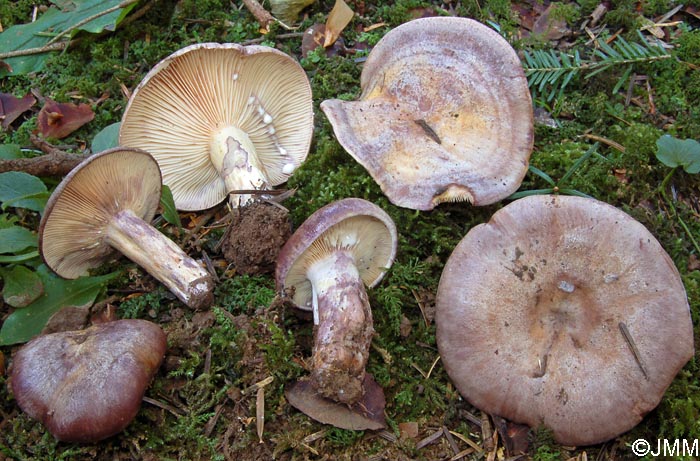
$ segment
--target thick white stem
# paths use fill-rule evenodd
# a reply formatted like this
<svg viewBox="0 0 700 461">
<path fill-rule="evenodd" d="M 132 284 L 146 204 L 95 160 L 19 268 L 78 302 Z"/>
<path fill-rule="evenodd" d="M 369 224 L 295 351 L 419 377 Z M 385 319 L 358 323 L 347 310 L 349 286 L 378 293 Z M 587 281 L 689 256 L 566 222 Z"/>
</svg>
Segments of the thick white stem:
<svg viewBox="0 0 700 461">
<path fill-rule="evenodd" d="M 253 143 L 245 132 L 235 127 L 229 126 L 218 131 L 213 138 L 210 148 L 210 157 L 212 162 L 225 182 L 226 187 L 229 192 L 239 190 L 263 190 L 268 188 L 268 180 L 263 167 L 257 156 Z M 231 196 L 230 201 L 233 207 L 245 205 L 253 198 L 250 194 L 236 194 Z"/>
<path fill-rule="evenodd" d="M 213 281 L 210 274 L 172 241 L 129 210 L 125 210 L 118 213 L 112 220 L 105 230 L 106 242 L 141 267 L 166 286 L 185 304 L 196 309 L 209 306 L 213 299 Z"/>
<path fill-rule="evenodd" d="M 312 265 L 307 273 L 317 300 L 316 304 L 318 323 L 315 334 L 311 371 L 311 378 L 320 393 L 326 397 L 342 403 L 353 404 L 361 398 L 364 392 L 363 383 L 372 337 L 374 333 L 372 315 L 364 284 L 349 252 L 338 251 Z"/>
</svg>

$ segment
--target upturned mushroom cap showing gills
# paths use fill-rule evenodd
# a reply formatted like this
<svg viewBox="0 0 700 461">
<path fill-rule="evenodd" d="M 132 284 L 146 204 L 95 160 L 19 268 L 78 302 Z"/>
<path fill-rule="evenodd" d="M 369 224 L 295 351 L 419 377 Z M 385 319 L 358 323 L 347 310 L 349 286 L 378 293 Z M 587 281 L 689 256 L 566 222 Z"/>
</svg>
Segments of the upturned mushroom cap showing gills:
<svg viewBox="0 0 700 461">
<path fill-rule="evenodd" d="M 657 406 L 669 384 L 694 353 L 693 332 L 688 301 L 678 270 L 656 239 L 641 223 L 611 205 L 593 199 L 565 196 L 534 196 L 514 201 L 494 214 L 490 222 L 473 227 L 457 246 L 444 267 L 437 294 L 437 342 L 441 358 L 452 381 L 463 396 L 481 410 L 533 427 L 544 426 L 550 429 L 559 443 L 566 445 L 586 445 L 604 442 L 634 427 L 650 411 Z"/>
<path fill-rule="evenodd" d="M 510 45 L 495 31 L 471 19 L 452 17 L 433 17 L 413 20 L 394 29 L 382 38 L 368 56 L 361 75 L 362 94 L 359 101 L 326 100 L 320 106 L 331 123 L 338 141 L 372 176 L 392 203 L 412 209 L 429 210 L 444 201 L 468 201 L 475 205 L 487 205 L 505 198 L 518 188 L 526 172 L 533 145 L 533 112 L 530 93 L 520 60 Z"/>
<path fill-rule="evenodd" d="M 370 202 L 355 198 L 348 198 L 331 203 L 313 213 L 296 231 L 286 243 L 278 255 L 276 271 L 277 286 L 280 291 L 293 288 L 293 300 L 297 307 L 304 310 L 313 310 L 313 291 L 311 282 L 308 277 L 308 268 L 337 249 L 350 251 L 364 285 L 371 288 L 380 282 L 387 270 L 393 263 L 395 257 L 398 238 L 395 225 L 386 212 Z"/>
<path fill-rule="evenodd" d="M 165 285 L 184 303 L 193 308 L 206 307 L 213 299 L 213 281 L 209 273 L 174 243 L 149 224 L 158 208 L 161 195 L 161 177 L 157 162 L 147 153 L 138 149 L 114 148 L 89 157 L 70 172 L 56 188 L 46 205 L 39 228 L 39 250 L 46 265 L 60 277 L 74 279 L 87 274 L 88 270 L 99 266 L 115 256 L 118 252 L 128 257 Z"/>
<path fill-rule="evenodd" d="M 123 115 L 120 131 L 120 145 L 144 149 L 153 155 L 161 168 L 164 183 L 171 189 L 177 209 L 185 210 L 202 210 L 218 204 L 233 191 L 263 189 L 283 183 L 305 159 L 309 149 L 313 130 L 313 110 L 310 84 L 304 71 L 298 63 L 288 55 L 269 47 L 253 45 L 203 43 L 189 46 L 174 53 L 155 66 L 136 88 Z M 230 196 L 233 206 L 247 203 L 249 194 Z"/>
</svg>

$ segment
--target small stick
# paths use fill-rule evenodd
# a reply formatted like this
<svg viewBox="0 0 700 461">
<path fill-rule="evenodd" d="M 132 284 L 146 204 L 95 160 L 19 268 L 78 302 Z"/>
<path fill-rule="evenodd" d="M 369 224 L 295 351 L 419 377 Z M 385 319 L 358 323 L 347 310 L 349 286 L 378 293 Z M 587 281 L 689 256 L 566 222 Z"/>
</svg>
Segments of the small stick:
<svg viewBox="0 0 700 461">
<path fill-rule="evenodd" d="M 256 0 L 243 0 L 243 3 L 258 22 L 263 29 L 267 30 L 270 23 L 275 22 L 274 17 Z"/>
<path fill-rule="evenodd" d="M 481 419 L 482 439 L 485 451 L 490 452 L 494 451 L 495 447 L 493 441 L 493 429 L 491 424 L 489 420 L 488 414 L 482 411 L 481 414 Z"/>
<path fill-rule="evenodd" d="M 264 425 L 265 404 L 264 399 L 264 387 L 259 387 L 257 391 L 256 402 L 256 422 L 257 434 L 259 438 L 259 443 L 264 443 L 263 439 Z"/>
<path fill-rule="evenodd" d="M 639 351 L 632 337 L 632 336 L 624 322 L 619 322 L 618 326 L 629 347 L 632 352 L 634 357 L 644 376 L 648 381 L 649 377 L 646 368 L 643 362 Z"/>
<path fill-rule="evenodd" d="M 172 406 L 159 401 L 150 397 L 144 396 L 142 400 L 147 403 L 168 411 L 177 417 L 184 416 L 186 413 L 182 410 L 176 408 Z"/>
<path fill-rule="evenodd" d="M 436 431 L 429 436 L 423 439 L 416 444 L 416 449 L 421 449 L 428 445 L 432 444 L 440 438 L 444 436 L 444 432 L 441 429 Z"/>
<path fill-rule="evenodd" d="M 414 122 L 418 125 L 424 130 L 425 134 L 433 140 L 438 144 L 441 144 L 441 140 L 435 131 L 430 127 L 426 121 L 422 119 L 414 120 Z"/>
<path fill-rule="evenodd" d="M 270 376 L 246 388 L 242 391 L 242 394 L 245 395 L 264 387 L 274 381 L 274 376 Z"/>
<path fill-rule="evenodd" d="M 443 433 L 455 455 L 459 454 L 460 450 L 452 435 L 445 425 L 442 428 Z"/>
</svg>

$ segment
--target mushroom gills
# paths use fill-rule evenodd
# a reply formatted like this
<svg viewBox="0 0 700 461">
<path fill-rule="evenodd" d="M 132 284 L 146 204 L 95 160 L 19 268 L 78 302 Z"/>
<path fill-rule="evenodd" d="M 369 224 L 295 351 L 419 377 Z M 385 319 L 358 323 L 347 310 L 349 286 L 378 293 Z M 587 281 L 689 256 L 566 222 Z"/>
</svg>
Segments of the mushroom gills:
<svg viewBox="0 0 700 461">
<path fill-rule="evenodd" d="M 374 333 L 371 310 L 364 284 L 355 263 L 349 251 L 338 250 L 317 261 L 309 267 L 307 274 L 312 286 L 315 310 L 317 310 L 318 323 L 313 350 L 311 379 L 320 394 L 325 397 L 341 403 L 352 404 L 361 399 L 364 393 L 363 384 L 372 337 Z"/>
</svg>

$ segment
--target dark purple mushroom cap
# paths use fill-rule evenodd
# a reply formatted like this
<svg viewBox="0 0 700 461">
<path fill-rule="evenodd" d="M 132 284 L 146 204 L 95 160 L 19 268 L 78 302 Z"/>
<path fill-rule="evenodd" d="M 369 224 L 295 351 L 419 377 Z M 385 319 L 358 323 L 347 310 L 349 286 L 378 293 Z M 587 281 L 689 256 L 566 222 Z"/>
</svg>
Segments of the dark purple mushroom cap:
<svg viewBox="0 0 700 461">
<path fill-rule="evenodd" d="M 494 214 L 490 222 L 473 227 L 456 247 L 444 268 L 437 294 L 437 344 L 448 375 L 463 396 L 481 410 L 533 427 L 544 426 L 552 430 L 557 442 L 567 445 L 587 445 L 606 441 L 632 428 L 659 403 L 671 380 L 693 355 L 693 331 L 688 302 L 678 271 L 659 243 L 643 225 L 611 205 L 592 199 L 564 196 L 534 196 L 514 201 Z"/>
<path fill-rule="evenodd" d="M 413 20 L 397 27 L 384 36 L 373 49 L 363 67 L 361 78 L 362 95 L 358 101 L 326 100 L 320 105 L 333 127 L 337 139 L 347 152 L 367 170 L 394 205 L 427 211 L 444 201 L 468 201 L 475 205 L 485 205 L 497 202 L 517 190 L 527 170 L 534 137 L 532 101 L 520 59 L 507 41 L 491 28 L 471 19 L 454 17 L 433 17 Z"/>
<path fill-rule="evenodd" d="M 158 325 L 144 320 L 119 320 L 93 326 L 84 330 L 55 333 L 38 337 L 24 345 L 14 356 L 10 373 L 10 387 L 21 409 L 31 417 L 40 421 L 58 439 L 63 441 L 92 443 L 111 436 L 123 430 L 137 414 L 146 389 L 160 366 L 166 349 L 166 336 Z"/>
<path fill-rule="evenodd" d="M 373 287 L 379 283 L 388 269 L 392 264 L 396 255 L 397 237 L 396 227 L 389 215 L 377 206 L 365 200 L 356 198 L 347 198 L 329 204 L 316 211 L 299 227 L 281 249 L 277 259 L 276 276 L 277 287 L 280 292 L 293 288 L 293 300 L 298 307 L 305 310 L 312 310 L 312 291 L 311 284 L 306 275 L 309 266 L 339 248 L 350 248 L 361 278 L 367 287 Z"/>
</svg>

